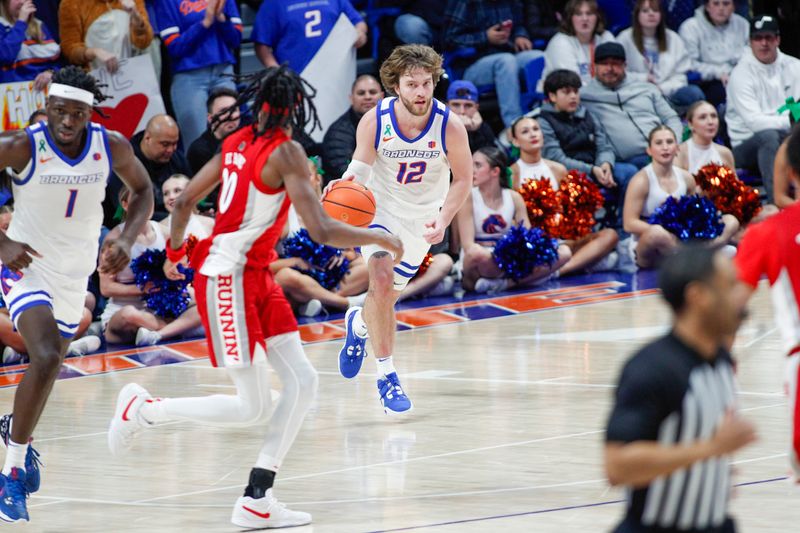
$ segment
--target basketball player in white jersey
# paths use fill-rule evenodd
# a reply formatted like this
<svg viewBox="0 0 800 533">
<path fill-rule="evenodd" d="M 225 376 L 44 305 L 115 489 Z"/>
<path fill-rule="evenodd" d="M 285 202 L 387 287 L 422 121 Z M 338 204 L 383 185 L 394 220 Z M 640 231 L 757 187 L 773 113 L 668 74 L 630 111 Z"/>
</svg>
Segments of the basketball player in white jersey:
<svg viewBox="0 0 800 533">
<path fill-rule="evenodd" d="M 102 204 L 108 177 L 113 169 L 131 191 L 128 225 L 119 238 L 104 243 L 99 266 L 100 272 L 117 273 L 128 263 L 130 248 L 153 208 L 153 199 L 150 179 L 125 138 L 90 121 L 93 106 L 104 99 L 94 79 L 78 67 L 68 67 L 54 74 L 46 106 L 47 120 L 22 130 L 0 134 L 0 166 L 13 168 L 12 190 L 15 201 L 15 215 L 7 232 L 0 232 L 0 288 L 15 326 L 22 335 L 30 357 L 30 364 L 16 391 L 10 435 L 2 435 L 8 446 L 0 487 L 0 519 L 11 522 L 28 520 L 26 497 L 39 487 L 38 455 L 30 446 L 29 441 L 60 369 L 67 347 L 77 328 L 81 316 L 88 278 L 97 267 L 97 250 L 103 216 Z"/>
<path fill-rule="evenodd" d="M 416 272 L 430 247 L 443 239 L 445 230 L 469 194 L 472 178 L 471 157 L 466 130 L 458 117 L 450 113 L 446 105 L 433 98 L 433 91 L 442 73 L 442 58 L 431 48 L 420 44 L 396 47 L 380 68 L 383 86 L 397 96 L 385 99 L 361 118 L 357 130 L 357 147 L 343 179 L 354 179 L 371 189 L 376 199 L 377 211 L 371 228 L 378 228 L 401 237 L 405 251 L 400 263 L 394 266 L 389 252 L 376 246 L 362 247 L 362 253 L 368 261 L 370 283 L 364 307 L 351 307 L 345 315 L 347 336 L 339 357 L 340 372 L 347 378 L 357 376 L 366 353 L 366 339 L 369 332 L 378 368 L 378 388 L 382 405 L 387 414 L 405 413 L 412 409 L 412 404 L 401 387 L 392 359 L 396 326 L 394 305 L 403 289 Z"/>
</svg>

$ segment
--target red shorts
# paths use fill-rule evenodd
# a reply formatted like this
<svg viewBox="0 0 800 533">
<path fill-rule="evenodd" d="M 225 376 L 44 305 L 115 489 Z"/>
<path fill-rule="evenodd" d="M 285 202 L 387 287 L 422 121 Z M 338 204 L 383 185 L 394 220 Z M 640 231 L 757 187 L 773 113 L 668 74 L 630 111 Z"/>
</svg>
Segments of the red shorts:
<svg viewBox="0 0 800 533">
<path fill-rule="evenodd" d="M 208 278 L 196 271 L 194 285 L 198 309 L 206 331 L 211 364 L 216 367 L 247 367 L 253 363 L 253 355 L 258 345 L 266 352 L 266 339 L 282 334 L 297 331 L 298 327 L 294 314 L 280 286 L 276 284 L 270 271 L 266 269 L 245 269 L 232 273 Z"/>
</svg>

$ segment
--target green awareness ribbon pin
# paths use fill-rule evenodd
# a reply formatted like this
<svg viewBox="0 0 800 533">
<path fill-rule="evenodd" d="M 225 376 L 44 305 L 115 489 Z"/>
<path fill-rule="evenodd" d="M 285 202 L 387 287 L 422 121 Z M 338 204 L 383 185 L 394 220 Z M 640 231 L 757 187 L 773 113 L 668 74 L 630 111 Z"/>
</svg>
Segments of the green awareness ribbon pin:
<svg viewBox="0 0 800 533">
<path fill-rule="evenodd" d="M 46 141 L 43 139 L 42 138 L 39 142 L 39 144 L 38 151 L 42 152 L 46 152 Z"/>
</svg>

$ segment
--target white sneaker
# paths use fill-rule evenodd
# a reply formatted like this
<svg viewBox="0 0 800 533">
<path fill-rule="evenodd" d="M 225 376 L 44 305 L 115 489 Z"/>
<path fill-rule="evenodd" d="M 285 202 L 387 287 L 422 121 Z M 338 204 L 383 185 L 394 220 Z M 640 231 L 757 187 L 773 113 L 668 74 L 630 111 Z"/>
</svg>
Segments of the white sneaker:
<svg viewBox="0 0 800 533">
<path fill-rule="evenodd" d="M 121 389 L 117 400 L 116 409 L 108 430 L 108 445 L 112 455 L 122 455 L 130 449 L 133 439 L 139 431 L 149 425 L 141 417 L 139 413 L 141 407 L 151 396 L 144 388 L 137 384 L 131 383 Z"/>
<path fill-rule="evenodd" d="M 135 341 L 135 346 L 151 346 L 157 344 L 161 340 L 161 336 L 158 332 L 142 327 L 137 330 Z"/>
<path fill-rule="evenodd" d="M 313 517 L 308 513 L 289 510 L 273 496 L 272 489 L 268 489 L 263 498 L 256 499 L 245 496 L 239 497 L 233 510 L 231 521 L 234 525 L 244 528 L 259 529 L 288 527 L 305 525 L 311 523 Z"/>
<path fill-rule="evenodd" d="M 492 293 L 504 290 L 508 288 L 509 282 L 506 278 L 497 278 L 493 279 L 487 278 L 479 278 L 475 285 L 475 292 L 480 293 Z"/>
<path fill-rule="evenodd" d="M 101 341 L 99 337 L 91 335 L 88 335 L 71 342 L 68 348 L 67 354 L 71 356 L 82 356 L 95 351 L 99 349 L 101 345 Z"/>
<path fill-rule="evenodd" d="M 450 276 L 446 276 L 435 286 L 429 291 L 429 296 L 440 296 L 452 294 L 455 284 L 455 280 Z"/>
<path fill-rule="evenodd" d="M 615 269 L 619 260 L 619 255 L 616 251 L 612 251 L 601 259 L 592 265 L 586 268 L 586 271 L 589 273 L 610 271 Z"/>
<path fill-rule="evenodd" d="M 16 351 L 10 346 L 6 346 L 3 351 L 2 356 L 2 364 L 6 365 L 21 363 L 25 355 L 20 353 Z"/>
<path fill-rule="evenodd" d="M 319 315 L 322 311 L 322 306 L 321 302 L 317 299 L 312 299 L 307 302 L 303 304 L 298 307 L 298 314 L 305 317 L 313 317 Z"/>
<path fill-rule="evenodd" d="M 735 246 L 728 244 L 727 244 L 722 247 L 721 252 L 723 255 L 731 259 L 735 258 L 736 255 L 738 250 Z"/>
</svg>

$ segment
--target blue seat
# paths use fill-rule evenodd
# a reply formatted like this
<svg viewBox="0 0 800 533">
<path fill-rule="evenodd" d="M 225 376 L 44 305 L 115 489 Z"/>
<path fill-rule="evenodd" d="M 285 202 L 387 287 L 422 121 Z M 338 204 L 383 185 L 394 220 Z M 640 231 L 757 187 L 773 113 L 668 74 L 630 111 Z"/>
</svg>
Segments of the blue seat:
<svg viewBox="0 0 800 533">
<path fill-rule="evenodd" d="M 631 26 L 632 12 L 632 2 L 625 0 L 599 0 L 598 5 L 605 15 L 606 23 L 607 28 L 615 35 L 622 30 Z"/>
<path fill-rule="evenodd" d="M 453 64 L 459 60 L 472 58 L 477 55 L 477 50 L 473 47 L 466 47 L 455 50 L 444 52 L 443 57 L 443 67 L 450 81 L 462 80 L 465 68 L 455 67 Z M 475 86 L 478 90 L 479 95 L 489 94 L 495 92 L 495 88 L 494 84 L 486 84 L 488 85 Z"/>
<path fill-rule="evenodd" d="M 542 56 L 530 61 L 526 66 L 523 71 L 525 86 L 525 92 L 521 93 L 520 103 L 524 113 L 532 108 L 534 104 L 543 102 L 545 95 L 536 89 L 542 76 L 545 66 L 545 58 Z"/>
<path fill-rule="evenodd" d="M 402 14 L 402 9 L 393 7 L 378 7 L 376 0 L 370 0 L 353 3 L 363 7 L 355 7 L 362 11 L 370 32 L 372 50 L 371 54 L 373 59 L 377 59 L 379 54 L 380 28 L 379 22 L 386 17 L 390 17 L 395 18 Z"/>
</svg>

